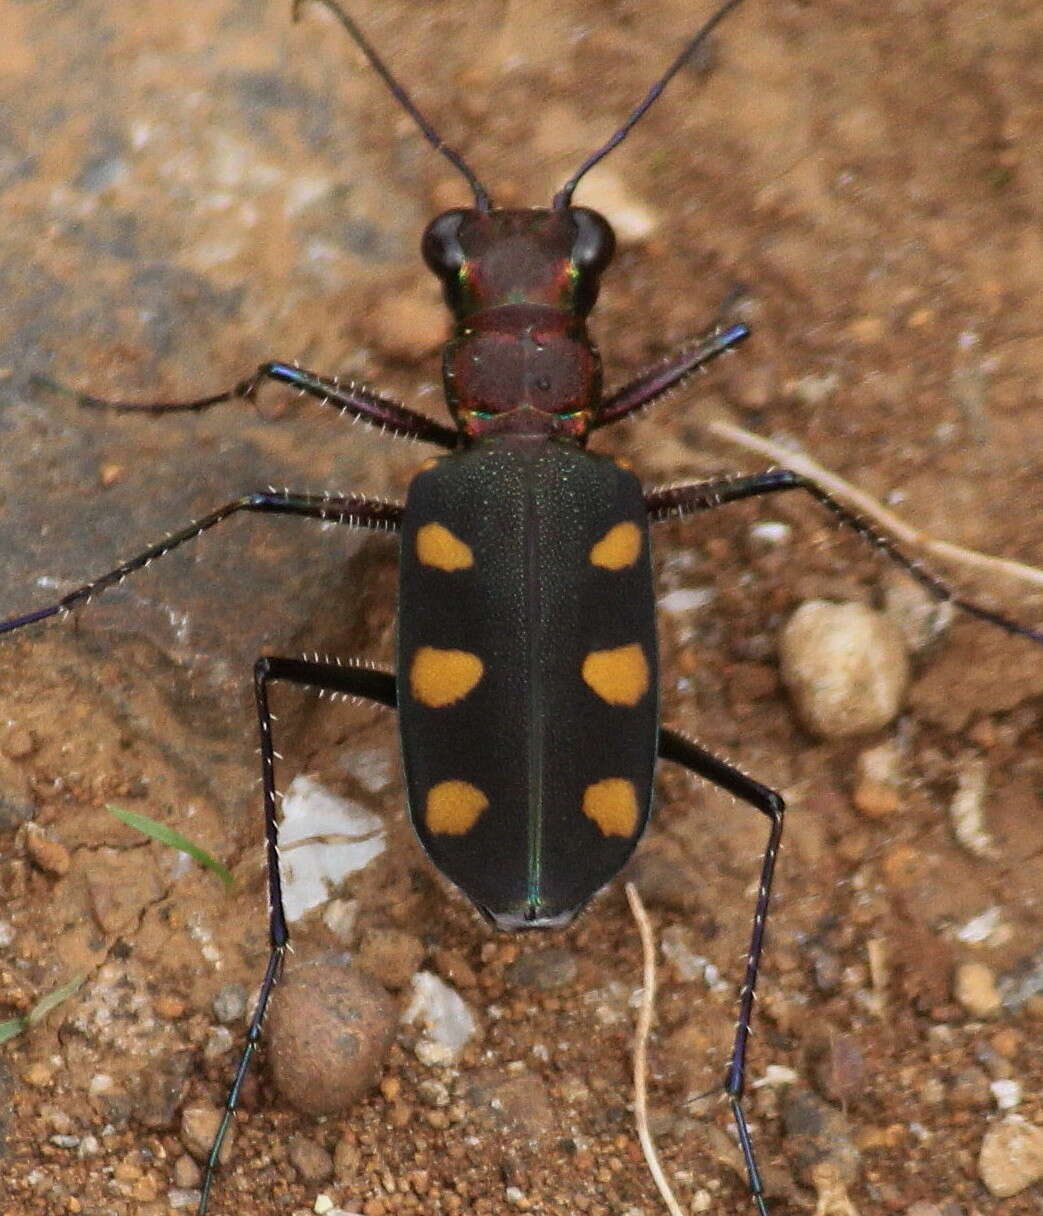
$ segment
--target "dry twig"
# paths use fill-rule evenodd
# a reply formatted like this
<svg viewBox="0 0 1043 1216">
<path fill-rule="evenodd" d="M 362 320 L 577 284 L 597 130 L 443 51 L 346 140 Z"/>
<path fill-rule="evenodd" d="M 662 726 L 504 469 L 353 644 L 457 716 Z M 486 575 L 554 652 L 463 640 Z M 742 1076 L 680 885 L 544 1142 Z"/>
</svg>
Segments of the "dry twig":
<svg viewBox="0 0 1043 1216">
<path fill-rule="evenodd" d="M 713 436 L 763 456 L 814 481 L 824 489 L 849 503 L 865 516 L 879 524 L 891 535 L 907 544 L 918 546 L 939 559 L 1025 582 L 1034 587 L 1043 588 L 1043 569 L 1009 559 L 997 558 L 966 547 L 934 538 L 896 516 L 874 498 L 803 454 L 722 420 L 708 422 L 706 429 Z"/>
<path fill-rule="evenodd" d="M 653 1018 L 656 986 L 655 945 L 652 928 L 646 911 L 634 884 L 628 882 L 625 887 L 626 895 L 641 937 L 644 965 L 642 998 L 636 1026 L 633 1057 L 634 1061 L 635 1117 L 639 1139 L 650 1172 L 671 1216 L 685 1216 L 660 1165 L 648 1124 L 647 1109 L 647 1042 Z"/>
</svg>

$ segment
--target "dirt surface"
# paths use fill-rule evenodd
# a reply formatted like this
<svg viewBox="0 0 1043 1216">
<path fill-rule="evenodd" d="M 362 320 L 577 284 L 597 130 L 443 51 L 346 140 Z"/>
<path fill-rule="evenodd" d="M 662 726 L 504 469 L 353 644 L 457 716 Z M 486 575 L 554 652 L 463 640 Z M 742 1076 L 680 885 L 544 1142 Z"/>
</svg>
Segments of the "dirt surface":
<svg viewBox="0 0 1043 1216">
<path fill-rule="evenodd" d="M 320 11 L 291 26 L 287 4 L 0 0 L 0 579 L 0 615 L 30 610 L 238 493 L 272 484 L 398 496 L 424 453 L 272 392 L 262 403 L 155 421 L 88 412 L 29 383 L 41 371 L 103 394 L 175 399 L 225 388 L 269 356 L 360 378 L 439 416 L 437 291 L 416 253 L 425 220 L 468 196 Z M 1043 18 L 1036 3 L 750 3 L 608 163 L 610 181 L 577 196 L 640 228 L 608 275 L 594 328 L 613 384 L 705 329 L 729 295 L 756 332 L 741 352 L 640 419 L 597 437 L 598 449 L 628 456 L 651 484 L 760 465 L 708 444 L 699 424 L 717 416 L 796 444 L 936 536 L 1043 566 L 1043 344 L 1040 340 Z M 816 1142 L 844 1162 L 857 1212 L 955 1216 L 1043 1211 L 1039 1185 L 997 1200 L 979 1178 L 978 1151 L 1013 1093 L 1027 1122 L 1043 1123 L 1041 956 L 1043 654 L 1030 644 L 963 618 L 918 655 L 904 713 L 876 736 L 828 743 L 804 734 L 778 682 L 776 635 L 791 610 L 812 596 L 877 603 L 893 579 L 882 563 L 798 498 L 737 506 L 657 531 L 662 592 L 698 591 L 661 615 L 664 717 L 786 794 L 790 806 L 750 1063 L 750 1116 L 776 1213 L 814 1209 L 805 1127 L 815 1094 L 847 1118 Z M 0 1213 L 181 1212 L 198 1175 L 185 1153 L 181 1109 L 221 1102 L 244 1028 L 221 1037 L 212 999 L 231 985 L 256 988 L 267 954 L 249 671 L 255 654 L 313 651 L 391 659 L 395 545 L 295 520 L 236 519 L 66 621 L 6 640 L 0 670 L 0 1021 L 83 972 L 80 993 L 0 1051 Z M 633 1133 L 628 1063 L 641 949 L 618 884 L 571 931 L 538 938 L 497 938 L 433 874 L 407 829 L 390 714 L 277 692 L 283 781 L 305 772 L 384 818 L 391 847 L 340 890 L 355 926 L 311 915 L 294 935 L 302 958 L 390 928 L 465 997 L 480 1031 L 451 1068 L 423 1062 L 404 1027 L 378 1089 L 345 1116 L 295 1115 L 256 1068 L 211 1209 L 216 1216 L 301 1211 L 627 1214 L 662 1211 Z M 356 3 L 353 10 L 451 143 L 461 146 L 502 205 L 542 204 L 615 125 L 701 15 L 681 0 Z M 632 869 L 668 948 L 652 1052 L 653 1126 L 685 1211 L 749 1212 L 724 1104 L 696 1100 L 724 1071 L 764 831 L 756 813 L 663 765 L 656 818 Z M 169 821 L 233 866 L 235 891 L 113 820 L 110 802 Z M 1038 626 L 1043 597 L 952 569 L 962 592 Z M 985 845 L 958 844 L 948 808 L 984 774 Z M 892 743 L 891 786 L 866 785 L 861 753 Z M 957 967 L 983 963 L 975 993 L 955 999 Z"/>
</svg>

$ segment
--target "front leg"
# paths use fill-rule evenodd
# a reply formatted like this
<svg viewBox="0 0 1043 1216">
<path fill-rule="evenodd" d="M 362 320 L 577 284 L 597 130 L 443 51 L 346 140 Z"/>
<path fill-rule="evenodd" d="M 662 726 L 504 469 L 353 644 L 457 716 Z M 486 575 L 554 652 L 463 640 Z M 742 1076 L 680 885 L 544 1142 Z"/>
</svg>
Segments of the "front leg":
<svg viewBox="0 0 1043 1216">
<path fill-rule="evenodd" d="M 276 361 L 269 361 L 260 365 L 255 372 L 228 390 L 200 398 L 177 402 L 164 401 L 134 402 L 111 400 L 76 391 L 43 375 L 32 377 L 33 384 L 70 396 L 81 406 L 124 412 L 159 414 L 171 412 L 200 412 L 218 404 L 235 400 L 253 401 L 265 381 L 284 383 L 318 400 L 323 406 L 330 406 L 398 436 L 422 440 L 449 449 L 457 447 L 457 432 L 393 400 L 352 381 L 344 383 L 337 377 L 324 377 L 296 366 Z"/>
<path fill-rule="evenodd" d="M 657 490 L 646 495 L 645 500 L 650 519 L 655 522 L 676 518 L 745 498 L 792 490 L 805 490 L 843 525 L 851 529 L 908 574 L 937 600 L 949 602 L 969 614 L 1014 634 L 1043 644 L 1043 632 L 958 596 L 950 585 L 917 560 L 906 555 L 894 541 L 836 499 L 814 481 L 791 470 L 780 469 L 747 476 L 739 476 Z"/>
<path fill-rule="evenodd" d="M 750 330 L 742 323 L 724 327 L 717 325 L 697 341 L 695 345 L 650 368 L 606 398 L 602 404 L 592 424 L 592 429 L 597 429 L 618 421 L 643 408 L 705 367 L 713 359 L 731 349 L 749 336 Z"/>
<path fill-rule="evenodd" d="M 297 515 L 364 528 L 400 531 L 403 508 L 398 504 L 355 496 L 297 494 L 287 491 L 269 490 L 241 496 L 200 518 L 122 563 L 111 571 L 73 590 L 56 602 L 25 614 L 0 621 L 0 636 L 57 615 L 64 615 L 105 589 L 121 582 L 128 574 L 146 567 L 157 559 L 241 511 Z"/>
</svg>

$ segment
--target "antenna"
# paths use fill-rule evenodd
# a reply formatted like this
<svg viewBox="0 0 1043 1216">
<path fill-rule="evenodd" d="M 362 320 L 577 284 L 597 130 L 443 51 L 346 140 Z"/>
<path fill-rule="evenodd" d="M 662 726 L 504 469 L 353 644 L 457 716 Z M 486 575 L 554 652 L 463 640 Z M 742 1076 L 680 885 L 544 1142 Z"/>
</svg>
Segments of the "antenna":
<svg viewBox="0 0 1043 1216">
<path fill-rule="evenodd" d="M 453 164 L 456 169 L 465 177 L 474 195 L 476 209 L 486 212 L 492 208 L 491 198 L 474 173 L 459 153 L 445 142 L 425 117 L 402 86 L 398 82 L 354 21 L 335 0 L 311 0 L 321 4 L 332 13 L 366 57 L 371 66 L 382 79 L 394 97 L 413 119 L 424 135 L 434 148 Z M 292 20 L 299 20 L 301 8 L 307 0 L 292 0 Z"/>
<path fill-rule="evenodd" d="M 691 58 L 721 20 L 744 0 L 726 0 L 692 37 L 666 70 L 652 86 L 644 98 L 607 142 L 588 157 L 554 197 L 553 205 L 555 209 L 569 207 L 572 196 L 581 178 L 596 164 L 611 152 L 624 139 L 662 93 L 669 82 Z"/>
</svg>

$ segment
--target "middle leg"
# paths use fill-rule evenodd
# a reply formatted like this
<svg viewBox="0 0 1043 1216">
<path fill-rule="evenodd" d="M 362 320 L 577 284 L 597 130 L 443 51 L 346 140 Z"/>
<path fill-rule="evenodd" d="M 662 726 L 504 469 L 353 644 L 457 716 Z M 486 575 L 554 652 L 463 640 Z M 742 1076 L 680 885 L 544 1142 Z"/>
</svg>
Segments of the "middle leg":
<svg viewBox="0 0 1043 1216">
<path fill-rule="evenodd" d="M 937 600 L 950 603 L 965 612 L 1013 634 L 1043 644 L 1043 631 L 1017 622 L 1002 614 L 960 597 L 949 584 L 917 560 L 908 556 L 895 542 L 808 477 L 787 469 L 775 469 L 761 473 L 666 488 L 648 493 L 645 499 L 649 517 L 653 522 L 684 516 L 745 498 L 793 490 L 804 490 L 830 512 L 839 523 L 852 530 L 903 570 Z"/>
<path fill-rule="evenodd" d="M 52 617 L 65 615 L 108 587 L 120 584 L 130 573 L 147 567 L 157 559 L 242 511 L 272 514 L 292 514 L 369 529 L 396 531 L 400 528 L 403 509 L 400 505 L 354 495 L 346 496 L 303 494 L 271 489 L 240 496 L 150 546 L 107 573 L 80 586 L 49 605 L 0 622 L 0 636 Z"/>
</svg>

